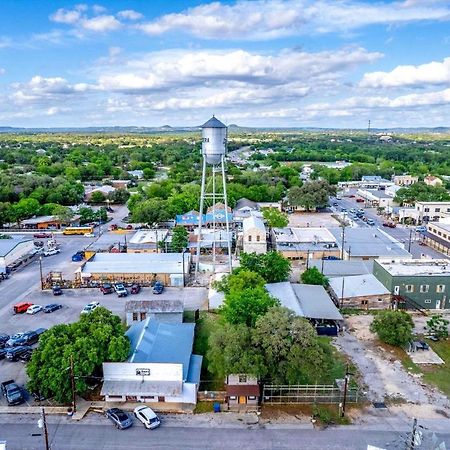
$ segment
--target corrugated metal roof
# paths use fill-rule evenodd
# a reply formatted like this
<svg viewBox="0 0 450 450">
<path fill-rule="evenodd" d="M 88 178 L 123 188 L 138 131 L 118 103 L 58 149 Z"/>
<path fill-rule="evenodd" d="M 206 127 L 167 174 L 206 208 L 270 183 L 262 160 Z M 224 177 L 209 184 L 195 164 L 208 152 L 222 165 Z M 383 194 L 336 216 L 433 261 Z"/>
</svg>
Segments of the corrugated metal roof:
<svg viewBox="0 0 450 450">
<path fill-rule="evenodd" d="M 211 118 L 200 127 L 202 128 L 226 128 L 226 126 L 213 115 L 212 118 Z"/>
<path fill-rule="evenodd" d="M 163 313 L 176 313 L 183 312 L 183 300 L 132 300 L 125 303 L 125 312 L 131 312 L 129 313 L 138 312 Z"/>
<path fill-rule="evenodd" d="M 342 277 L 338 277 L 330 279 L 329 282 L 331 288 L 335 293 L 338 298 L 344 297 L 345 298 L 350 298 L 364 296 L 368 296 L 385 295 L 390 293 L 382 283 L 372 274 L 367 274 L 363 275 L 350 276 Z M 344 292 L 342 295 L 342 288 L 344 285 Z M 344 278 L 344 284 L 342 283 Z"/>
<path fill-rule="evenodd" d="M 373 274 L 373 260 L 362 261 L 352 260 L 316 260 L 309 260 L 309 267 L 315 267 L 323 274 L 328 277 L 351 276 L 369 274 Z"/>
<path fill-rule="evenodd" d="M 170 381 L 164 381 L 160 380 L 154 381 L 150 381 L 145 379 L 137 381 L 129 380 L 109 380 L 105 379 L 102 386 L 101 395 L 120 396 L 118 395 L 137 396 L 159 396 L 164 395 L 168 397 L 173 397 L 181 395 L 182 391 L 182 386 L 178 383 Z"/>
<path fill-rule="evenodd" d="M 245 232 L 249 230 L 254 228 L 258 229 L 264 233 L 266 232 L 266 228 L 262 219 L 261 218 L 254 215 L 250 215 L 250 216 L 243 219 L 243 231 Z"/>
<path fill-rule="evenodd" d="M 10 239 L 0 239 L 0 257 L 4 257 L 10 253 L 15 247 L 24 243 L 32 242 L 34 240 L 31 238 L 18 238 L 14 237 Z"/>
</svg>

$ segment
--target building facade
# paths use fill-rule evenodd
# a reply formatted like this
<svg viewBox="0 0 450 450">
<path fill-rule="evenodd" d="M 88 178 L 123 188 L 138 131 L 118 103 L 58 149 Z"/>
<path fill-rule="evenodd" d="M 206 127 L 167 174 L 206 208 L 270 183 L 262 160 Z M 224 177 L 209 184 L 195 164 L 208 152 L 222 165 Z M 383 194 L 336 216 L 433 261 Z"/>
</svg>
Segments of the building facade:
<svg viewBox="0 0 450 450">
<path fill-rule="evenodd" d="M 374 262 L 374 274 L 379 281 L 388 289 L 393 296 L 393 300 L 405 301 L 406 305 L 410 300 L 412 304 L 424 309 L 450 309 L 450 303 L 448 299 L 448 292 L 450 288 L 450 266 L 448 260 L 416 260 L 378 260 Z"/>
<path fill-rule="evenodd" d="M 226 388 L 226 400 L 229 410 L 256 409 L 259 403 L 261 392 L 260 386 L 256 378 L 246 374 L 227 375 L 225 386 Z"/>
<path fill-rule="evenodd" d="M 407 175 L 397 175 L 392 178 L 395 185 L 403 187 L 411 186 L 413 184 L 418 182 L 418 178 L 417 176 Z"/>
<path fill-rule="evenodd" d="M 262 254 L 267 252 L 267 241 L 266 228 L 262 219 L 253 215 L 251 215 L 243 220 L 243 251 L 246 253 L 253 253 Z"/>
<path fill-rule="evenodd" d="M 167 323 L 183 323 L 183 314 L 184 308 L 183 301 L 179 300 L 140 300 L 136 301 L 132 300 L 125 303 L 125 313 L 127 326 L 131 326 L 133 324 L 147 319 L 156 320 Z"/>
<path fill-rule="evenodd" d="M 425 244 L 446 255 L 450 255 L 450 219 L 443 219 L 439 222 L 429 222 L 427 225 L 427 232 L 423 236 L 423 240 Z"/>
</svg>

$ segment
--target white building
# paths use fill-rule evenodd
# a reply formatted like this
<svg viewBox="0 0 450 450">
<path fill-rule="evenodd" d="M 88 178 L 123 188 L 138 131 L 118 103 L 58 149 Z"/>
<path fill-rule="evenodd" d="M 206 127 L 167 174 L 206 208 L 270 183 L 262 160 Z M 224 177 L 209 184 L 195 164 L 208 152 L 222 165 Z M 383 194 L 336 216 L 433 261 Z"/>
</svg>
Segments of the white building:
<svg viewBox="0 0 450 450">
<path fill-rule="evenodd" d="M 127 335 L 131 343 L 131 355 L 127 362 L 111 363 L 103 363 L 103 375 L 104 381 L 101 393 L 107 402 L 136 402 L 153 403 L 152 408 L 158 409 L 158 405 L 164 409 L 183 410 L 183 406 L 188 405 L 195 406 L 197 399 L 197 393 L 200 380 L 202 356 L 192 354 L 195 324 L 191 323 L 165 323 L 149 319 L 133 324 L 128 331 Z"/>
<path fill-rule="evenodd" d="M 439 178 L 431 175 L 424 177 L 424 183 L 427 185 L 435 187 L 440 186 L 444 185 L 443 184 L 442 180 Z"/>
<path fill-rule="evenodd" d="M 168 229 L 148 229 L 144 230 L 137 230 L 129 240 L 127 244 L 127 253 L 148 253 L 157 252 L 158 248 L 158 242 L 165 241 L 168 235 Z"/>
<path fill-rule="evenodd" d="M 400 186 L 402 187 L 409 186 L 413 184 L 418 182 L 418 178 L 417 176 L 407 175 L 396 175 L 398 176 L 393 176 L 393 182 L 394 182 L 396 186 Z"/>
<path fill-rule="evenodd" d="M 449 201 L 445 202 L 416 202 L 414 208 L 401 208 L 399 211 L 399 219 L 401 222 L 408 218 L 413 220 L 416 224 L 420 224 L 423 222 L 438 221 L 442 218 L 450 217 L 450 202 Z"/>
<path fill-rule="evenodd" d="M 367 189 L 358 189 L 357 194 L 373 207 L 378 207 L 388 209 L 392 208 L 393 200 L 393 196 L 389 195 L 385 190 Z"/>
<path fill-rule="evenodd" d="M 6 273 L 6 268 L 14 265 L 18 261 L 23 258 L 30 256 L 34 253 L 35 249 L 34 243 L 32 238 L 13 238 L 11 239 L 0 239 L 0 273 Z"/>
<path fill-rule="evenodd" d="M 267 243 L 266 228 L 262 219 L 259 217 L 252 215 L 243 220 L 243 251 L 246 253 L 256 253 L 261 254 L 266 253 L 267 249 Z"/>
</svg>

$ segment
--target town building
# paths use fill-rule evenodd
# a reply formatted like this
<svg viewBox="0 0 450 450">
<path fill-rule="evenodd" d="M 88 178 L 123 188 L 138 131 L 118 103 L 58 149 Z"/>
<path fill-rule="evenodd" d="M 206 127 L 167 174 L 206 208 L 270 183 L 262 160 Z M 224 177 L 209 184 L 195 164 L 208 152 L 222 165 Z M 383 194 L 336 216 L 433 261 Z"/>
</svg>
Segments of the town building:
<svg viewBox="0 0 450 450">
<path fill-rule="evenodd" d="M 179 300 L 132 300 L 125 303 L 125 313 L 127 326 L 131 326 L 133 324 L 147 319 L 156 320 L 167 323 L 183 323 L 183 301 Z"/>
<path fill-rule="evenodd" d="M 194 329 L 196 324 L 188 323 L 169 324 L 147 318 L 146 320 L 133 324 L 126 333 L 131 343 L 131 354 L 127 361 L 115 363 L 103 362 L 103 374 L 104 380 L 101 392 L 107 402 L 136 402 L 151 403 L 154 409 L 162 408 L 177 411 L 183 411 L 187 408 L 193 408 L 197 401 L 197 395 L 200 379 L 202 356 L 193 354 Z"/>
<path fill-rule="evenodd" d="M 91 201 L 92 195 L 96 192 L 98 192 L 102 194 L 106 197 L 111 193 L 115 191 L 116 189 L 115 187 L 108 185 L 98 185 L 100 186 L 94 185 L 85 185 L 85 189 L 84 198 L 87 202 Z"/>
<path fill-rule="evenodd" d="M 233 374 L 227 376 L 225 384 L 226 394 L 226 400 L 229 410 L 243 410 L 256 409 L 259 403 L 261 393 L 261 389 L 257 379 L 256 378 L 246 374 Z"/>
<path fill-rule="evenodd" d="M 391 185 L 393 186 L 386 187 L 385 192 L 387 195 L 393 198 L 397 195 L 397 192 L 403 187 L 396 185 Z"/>
<path fill-rule="evenodd" d="M 10 239 L 0 239 L 0 274 L 5 274 L 19 263 L 35 254 L 36 249 L 32 238 L 22 238 L 14 237 Z"/>
<path fill-rule="evenodd" d="M 168 234 L 168 229 L 145 229 L 136 231 L 132 237 L 128 240 L 127 245 L 127 253 L 153 253 L 159 251 L 158 243 L 164 243 L 167 238 Z"/>
<path fill-rule="evenodd" d="M 253 214 L 259 211 L 259 207 L 257 203 L 252 201 L 245 198 L 242 198 L 237 201 L 235 206 L 233 210 L 233 221 L 236 227 L 241 229 L 243 224 L 243 220 Z"/>
<path fill-rule="evenodd" d="M 350 181 L 338 182 L 338 190 L 352 189 L 356 188 L 367 189 L 377 189 L 382 190 L 388 187 L 393 185 L 394 183 L 393 181 L 387 180 L 379 176 L 363 176 L 360 181 Z"/>
<path fill-rule="evenodd" d="M 359 260 L 320 260 L 309 260 L 309 268 L 315 267 L 324 275 L 329 278 L 336 277 L 347 276 L 364 275 L 373 273 L 373 260 L 367 260 L 363 261 Z"/>
<path fill-rule="evenodd" d="M 242 241 L 243 251 L 246 253 L 253 253 L 262 254 L 267 252 L 267 241 L 266 228 L 262 219 L 259 217 L 252 215 L 243 219 L 243 234 Z"/>
<path fill-rule="evenodd" d="M 345 232 L 340 228 L 330 228 L 329 230 L 336 240 L 340 253 L 344 259 L 361 260 L 365 260 L 381 258 L 412 258 L 412 255 L 405 249 L 403 244 L 389 235 L 379 228 L 346 227 Z"/>
<path fill-rule="evenodd" d="M 110 181 L 111 185 L 112 186 L 117 189 L 127 189 L 130 185 L 133 182 L 130 180 L 125 180 L 121 179 L 123 180 L 112 180 Z"/>
<path fill-rule="evenodd" d="M 416 259 L 412 260 L 397 259 L 397 260 L 390 259 L 388 260 L 378 260 L 374 262 L 374 274 L 379 281 L 386 287 L 393 296 L 393 300 L 411 307 L 417 306 L 424 309 L 450 309 L 450 303 L 448 298 L 450 286 L 450 267 L 449 260 L 444 259 L 440 260 Z"/>
<path fill-rule="evenodd" d="M 127 171 L 128 174 L 133 177 L 139 180 L 144 178 L 144 171 L 142 170 L 130 170 L 132 171 Z"/>
<path fill-rule="evenodd" d="M 266 290 L 275 298 L 280 301 L 281 306 L 285 307 L 293 311 L 296 315 L 308 319 L 316 329 L 319 334 L 336 335 L 339 327 L 342 325 L 344 319 L 323 286 L 292 283 L 288 282 L 281 282 L 277 283 L 270 283 L 265 285 Z"/>
<path fill-rule="evenodd" d="M 393 176 L 392 180 L 396 186 L 407 187 L 419 181 L 419 177 L 410 175 L 404 174 L 406 175 L 399 175 Z"/>
<path fill-rule="evenodd" d="M 422 222 L 439 221 L 441 218 L 450 217 L 450 201 L 446 201 L 444 202 L 416 202 L 414 208 L 401 208 L 399 211 L 399 219 L 402 223 L 408 220 L 418 225 L 424 223 Z"/>
<path fill-rule="evenodd" d="M 436 187 L 441 186 L 443 185 L 443 181 L 439 178 L 435 176 L 429 175 L 425 177 L 424 178 L 424 182 L 426 185 Z"/>
<path fill-rule="evenodd" d="M 446 255 L 450 255 L 450 218 L 445 218 L 437 222 L 429 222 L 427 225 L 427 232 L 423 235 L 422 239 L 425 244 Z"/>
<path fill-rule="evenodd" d="M 80 222 L 80 215 L 75 215 L 68 221 L 63 221 L 55 215 L 47 215 L 45 216 L 39 216 L 27 219 L 21 220 L 21 227 L 28 229 L 45 230 L 58 229 L 65 225 L 72 226 L 79 226 Z"/>
<path fill-rule="evenodd" d="M 329 279 L 329 287 L 331 292 L 331 296 L 340 307 L 344 307 L 366 309 L 383 309 L 391 307 L 391 292 L 372 274 L 364 274 L 351 276 L 335 277 Z"/>
<path fill-rule="evenodd" d="M 284 228 L 274 228 L 271 230 L 272 240 L 276 250 L 280 252 L 283 256 L 291 260 L 298 260 L 311 258 L 316 259 L 327 257 L 339 257 L 340 253 L 337 245 L 335 236 L 326 228 L 316 227 L 306 227 L 302 228 L 292 227 L 286 227 Z"/>
<path fill-rule="evenodd" d="M 215 222 L 216 227 L 225 227 L 226 221 L 226 216 L 224 207 L 220 207 L 221 204 L 217 204 L 214 213 L 213 212 L 212 207 L 208 209 L 207 213 L 202 215 L 202 224 L 210 228 Z M 192 210 L 184 214 L 176 216 L 176 225 L 183 226 L 187 228 L 192 230 L 199 225 L 199 212 Z M 231 225 L 233 218 L 233 214 L 230 208 L 228 208 L 228 220 Z"/>
<path fill-rule="evenodd" d="M 358 195 L 365 200 L 366 204 L 371 207 L 378 207 L 387 209 L 391 209 L 393 204 L 393 197 L 384 190 L 368 189 L 358 189 L 357 194 Z"/>
<path fill-rule="evenodd" d="M 76 280 L 84 284 L 88 284 L 91 282 L 126 282 L 146 284 L 147 285 L 156 281 L 160 281 L 167 286 L 183 286 L 185 279 L 189 271 L 191 256 L 189 253 L 142 253 L 138 254 L 120 253 L 97 253 L 88 261 L 83 264 L 75 273 Z"/>
</svg>

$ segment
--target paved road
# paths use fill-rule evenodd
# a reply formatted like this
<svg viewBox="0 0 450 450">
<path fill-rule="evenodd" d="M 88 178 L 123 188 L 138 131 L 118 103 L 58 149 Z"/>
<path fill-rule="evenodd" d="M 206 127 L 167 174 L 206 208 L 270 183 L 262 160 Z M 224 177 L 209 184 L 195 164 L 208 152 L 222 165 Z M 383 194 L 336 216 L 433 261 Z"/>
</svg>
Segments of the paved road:
<svg viewBox="0 0 450 450">
<path fill-rule="evenodd" d="M 49 440 L 53 450 L 75 449 L 79 450 L 106 449 L 110 450 L 119 449 L 178 449 L 182 450 L 215 449 L 255 449 L 262 450 L 266 449 L 353 450 L 366 450 L 368 444 L 375 445 L 387 449 L 403 449 L 406 430 L 395 431 L 390 428 L 383 430 L 365 430 L 341 427 L 318 430 L 291 428 L 261 428 L 257 426 L 251 426 L 247 428 L 210 428 L 166 427 L 162 426 L 158 429 L 150 431 L 137 424 L 128 430 L 118 431 L 108 424 L 100 425 L 66 424 L 63 419 L 56 424 L 49 424 Z M 36 425 L 31 423 L 14 423 L 0 428 L 0 440 L 7 440 L 7 450 L 44 449 L 44 439 Z M 450 432 L 439 436 L 440 441 L 445 440 L 448 446 L 450 442 Z M 428 431 L 427 442 L 431 442 Z"/>
</svg>

